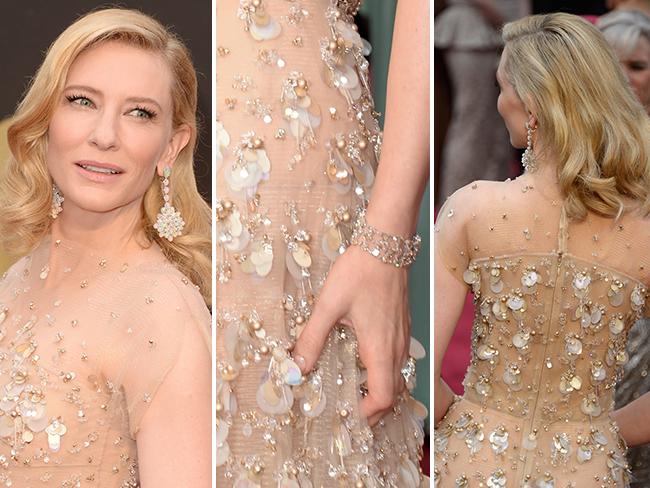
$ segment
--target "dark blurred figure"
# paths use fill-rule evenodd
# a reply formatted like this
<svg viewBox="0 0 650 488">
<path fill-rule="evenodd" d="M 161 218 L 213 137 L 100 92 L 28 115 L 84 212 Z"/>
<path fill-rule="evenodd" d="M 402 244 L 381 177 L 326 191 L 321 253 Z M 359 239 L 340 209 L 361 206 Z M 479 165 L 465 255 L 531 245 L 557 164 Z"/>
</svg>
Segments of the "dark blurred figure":
<svg viewBox="0 0 650 488">
<path fill-rule="evenodd" d="M 533 0 L 533 13 L 538 14 L 556 12 L 565 12 L 577 15 L 601 15 L 607 12 L 608 8 L 613 8 L 607 5 L 608 2 L 615 2 L 618 0 L 573 0 L 569 2 L 562 0 Z"/>
<path fill-rule="evenodd" d="M 510 163 L 513 154 L 505 127 L 496 110 L 498 91 L 495 80 L 495 75 L 502 43 L 499 29 L 505 23 L 530 13 L 527 0 L 449 0 L 446 7 L 435 19 L 435 48 L 443 56 L 451 87 L 451 122 L 446 135 L 437 176 L 436 204 L 440 205 L 445 198 L 461 187 L 477 179 L 503 180 L 510 176 Z"/>
</svg>

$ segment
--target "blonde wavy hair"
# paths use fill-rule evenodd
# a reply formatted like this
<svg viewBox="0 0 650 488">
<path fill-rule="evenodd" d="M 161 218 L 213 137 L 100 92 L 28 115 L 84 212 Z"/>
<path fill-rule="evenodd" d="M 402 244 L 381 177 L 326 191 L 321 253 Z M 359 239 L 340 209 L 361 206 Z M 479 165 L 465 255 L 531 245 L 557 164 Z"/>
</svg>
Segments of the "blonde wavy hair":
<svg viewBox="0 0 650 488">
<path fill-rule="evenodd" d="M 527 106 L 536 108 L 538 123 L 537 147 L 550 151 L 558 160 L 557 172 L 559 184 L 566 198 L 565 206 L 569 217 L 582 221 L 590 211 L 603 216 L 616 218 L 633 209 L 640 209 L 643 215 L 650 216 L 650 120 L 631 90 L 614 53 L 598 29 L 579 17 L 563 13 L 527 17 L 505 25 L 502 32 L 507 54 L 503 70 L 519 97 Z"/>
<path fill-rule="evenodd" d="M 67 28 L 51 45 L 44 60 L 17 109 L 7 133 L 11 155 L 4 175 L 0 179 L 0 242 L 8 252 L 18 255 L 32 251 L 49 231 L 53 181 L 47 170 L 45 159 L 49 124 L 63 89 L 71 65 L 80 53 L 103 42 L 116 41 L 126 43 L 162 56 L 172 72 L 173 128 L 186 124 L 191 130 L 190 140 L 177 157 L 170 180 L 173 204 L 183 217 L 186 224 L 182 235 L 171 242 L 159 236 L 153 225 L 163 202 L 159 179 L 154 177 L 144 196 L 142 210 L 142 226 L 149 241 L 157 243 L 170 261 L 199 287 L 207 304 L 211 303 L 211 209 L 198 192 L 193 167 L 197 133 L 197 82 L 196 73 L 188 50 L 179 39 L 156 20 L 136 10 L 113 8 L 92 12 L 80 18 Z"/>
</svg>

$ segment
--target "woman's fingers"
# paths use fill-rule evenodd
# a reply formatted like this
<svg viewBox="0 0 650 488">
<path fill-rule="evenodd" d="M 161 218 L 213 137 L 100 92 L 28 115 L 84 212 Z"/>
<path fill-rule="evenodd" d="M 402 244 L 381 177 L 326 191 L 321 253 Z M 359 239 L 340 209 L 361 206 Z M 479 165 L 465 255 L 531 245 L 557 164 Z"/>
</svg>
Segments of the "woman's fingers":
<svg viewBox="0 0 650 488">
<path fill-rule="evenodd" d="M 368 424 L 370 427 L 374 427 L 391 409 L 387 409 L 382 411 L 381 411 L 372 415 L 372 416 L 367 419 Z"/>
<path fill-rule="evenodd" d="M 395 379 L 394 386 L 394 390 L 393 403 L 387 408 L 377 411 L 366 418 L 368 423 L 372 427 L 378 422 L 393 409 L 395 400 L 406 390 L 406 384 L 400 372 Z M 372 407 L 364 405 L 365 399 L 361 404 L 362 414 L 367 409 Z"/>
<path fill-rule="evenodd" d="M 321 353 L 328 336 L 338 319 L 336 308 L 331 306 L 325 301 L 321 294 L 321 301 L 317 302 L 306 326 L 300 335 L 296 344 L 292 352 L 293 359 L 300 368 L 303 374 L 309 373 L 314 367 Z"/>
<path fill-rule="evenodd" d="M 380 320 L 372 321 L 377 331 L 357 331 L 357 338 L 359 342 L 359 356 L 368 373 L 368 394 L 360 403 L 361 415 L 366 417 L 370 426 L 375 425 L 381 418 L 392 410 L 395 401 L 406 386 L 402 374 L 402 368 L 406 362 L 401 360 L 406 354 L 404 344 L 405 339 L 401 335 L 401 325 L 393 324 L 386 330 L 387 334 L 381 334 Z"/>
<path fill-rule="evenodd" d="M 394 361 L 390 354 L 383 354 L 379 351 L 375 351 L 370 358 L 360 357 L 367 369 L 368 377 L 367 381 L 368 387 L 368 393 L 361 403 L 361 415 L 370 419 L 375 417 L 379 413 L 383 414 L 392 408 L 395 398 L 395 390 Z"/>
</svg>

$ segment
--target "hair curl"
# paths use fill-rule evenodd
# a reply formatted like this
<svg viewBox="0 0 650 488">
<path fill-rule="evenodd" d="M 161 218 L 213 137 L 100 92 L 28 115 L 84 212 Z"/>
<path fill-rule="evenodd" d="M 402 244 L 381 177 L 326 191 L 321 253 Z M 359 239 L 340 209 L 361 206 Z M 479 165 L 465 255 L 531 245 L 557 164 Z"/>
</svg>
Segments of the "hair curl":
<svg viewBox="0 0 650 488">
<path fill-rule="evenodd" d="M 579 17 L 564 12 L 527 17 L 505 25 L 503 29 L 506 57 L 504 68 L 506 76 L 525 105 L 535 108 L 538 121 L 538 147 L 550 151 L 558 160 L 557 172 L 559 184 L 566 198 L 565 206 L 569 217 L 582 221 L 590 211 L 603 216 L 616 218 L 633 209 L 639 209 L 645 217 L 650 215 L 650 120 L 631 90 L 614 53 L 598 29 Z"/>
</svg>

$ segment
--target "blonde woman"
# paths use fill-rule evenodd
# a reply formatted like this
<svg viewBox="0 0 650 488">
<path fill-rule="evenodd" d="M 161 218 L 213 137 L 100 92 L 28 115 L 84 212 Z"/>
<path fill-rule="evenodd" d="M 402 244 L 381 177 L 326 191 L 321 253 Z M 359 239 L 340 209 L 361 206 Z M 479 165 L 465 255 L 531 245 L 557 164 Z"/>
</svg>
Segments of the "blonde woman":
<svg viewBox="0 0 650 488">
<path fill-rule="evenodd" d="M 0 240 L 6 251 L 23 256 L 0 281 L 0 458 L 0 481 L 8 486 L 60 486 L 143 487 L 210 486 L 210 391 L 209 312 L 206 306 L 210 296 L 210 210 L 197 192 L 193 171 L 193 153 L 196 141 L 196 75 L 188 53 L 181 41 L 153 19 L 137 11 L 110 9 L 87 14 L 68 27 L 53 43 L 16 112 L 7 135 L 12 155 L 0 183 Z"/>
<path fill-rule="evenodd" d="M 613 11 L 599 18 L 597 25 L 616 53 L 632 88 L 637 97 L 644 107 L 646 112 L 650 111 L 650 16 L 638 11 L 621 9 Z"/>
<path fill-rule="evenodd" d="M 614 386 L 627 358 L 625 350 L 627 331 L 644 313 L 650 275 L 650 147 L 648 118 L 628 86 L 614 54 L 596 28 L 569 13 L 527 17 L 504 27 L 505 47 L 496 76 L 501 90 L 497 107 L 507 126 L 513 146 L 526 149 L 523 158 L 526 173 L 512 182 L 475 182 L 456 192 L 442 208 L 436 230 L 435 302 L 435 472 L 438 486 L 471 486 L 479 480 L 489 487 L 628 486 L 624 444 L 636 445 L 650 441 L 647 413 L 650 409 L 650 396 L 646 395 L 614 412 Z M 474 292 L 476 306 L 471 363 L 464 382 L 465 396 L 455 399 L 440 377 L 441 361 L 468 291 Z"/>
</svg>

